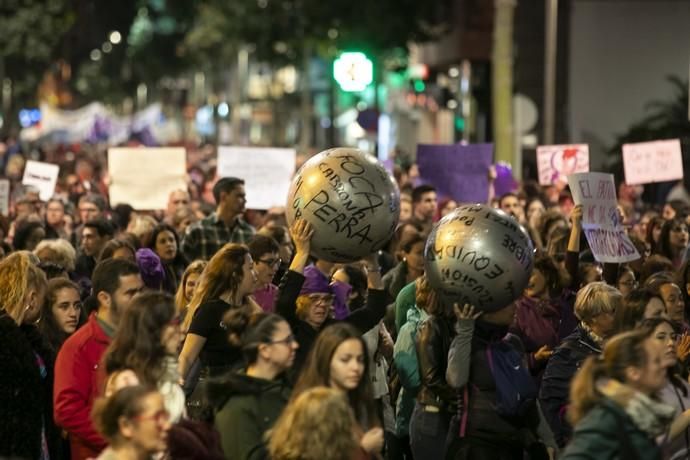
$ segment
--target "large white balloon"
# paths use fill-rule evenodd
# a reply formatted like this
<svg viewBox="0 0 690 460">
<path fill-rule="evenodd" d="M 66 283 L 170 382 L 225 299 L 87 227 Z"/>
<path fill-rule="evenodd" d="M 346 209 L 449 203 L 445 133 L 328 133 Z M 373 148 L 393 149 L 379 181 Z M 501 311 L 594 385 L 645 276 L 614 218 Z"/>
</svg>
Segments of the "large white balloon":
<svg viewBox="0 0 690 460">
<path fill-rule="evenodd" d="M 515 219 L 502 211 L 483 205 L 462 205 L 437 223 L 428 238 L 425 249 L 425 268 L 430 284 L 446 301 L 473 305 L 479 310 L 488 312 L 502 309 L 520 296 L 527 285 L 533 268 L 534 247 L 528 235 Z"/>
<path fill-rule="evenodd" d="M 315 155 L 302 166 L 293 179 L 288 195 L 287 210 L 287 219 L 290 226 L 298 217 L 309 221 L 315 229 L 311 244 L 311 254 L 321 259 L 336 262 L 350 262 L 358 260 L 382 248 L 392 236 L 398 223 L 400 210 L 399 190 L 393 178 L 376 158 L 359 150 L 350 148 L 334 148 Z"/>
</svg>

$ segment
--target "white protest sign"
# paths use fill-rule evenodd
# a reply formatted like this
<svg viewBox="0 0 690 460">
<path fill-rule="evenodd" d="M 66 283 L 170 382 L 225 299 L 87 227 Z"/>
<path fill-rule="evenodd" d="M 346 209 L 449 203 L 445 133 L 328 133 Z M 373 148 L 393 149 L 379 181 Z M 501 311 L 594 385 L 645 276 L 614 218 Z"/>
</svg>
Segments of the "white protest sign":
<svg viewBox="0 0 690 460">
<path fill-rule="evenodd" d="M 295 171 L 296 161 L 296 153 L 294 149 L 229 146 L 220 146 L 218 150 L 218 160 L 217 165 L 218 177 L 236 177 L 244 180 L 247 199 L 247 208 L 265 210 L 275 206 L 284 206 L 286 201 L 291 181 Z"/>
<path fill-rule="evenodd" d="M 39 196 L 42 201 L 47 201 L 53 196 L 59 173 L 59 166 L 53 164 L 29 160 L 26 164 L 22 181 L 22 185 L 28 185 L 36 187 L 39 191 Z"/>
<path fill-rule="evenodd" d="M 613 175 L 595 172 L 596 173 L 581 173 L 568 176 L 568 181 L 575 204 L 582 205 L 583 209 L 582 227 L 595 259 L 603 263 L 623 263 L 638 259 L 640 256 L 621 224 L 618 211 L 618 206 Z"/>
<path fill-rule="evenodd" d="M 10 185 L 10 181 L 7 179 L 0 179 L 0 214 L 7 216 L 9 215 Z"/>
<path fill-rule="evenodd" d="M 571 174 L 580 173 L 589 171 L 589 149 L 587 144 L 575 144 L 571 145 L 546 145 L 537 147 L 537 165 L 540 185 L 550 185 L 558 183 L 567 184 L 567 176 Z"/>
<path fill-rule="evenodd" d="M 626 185 L 634 185 L 683 179 L 683 167 L 681 147 L 679 139 L 629 144 L 624 144 L 622 148 Z"/>
<path fill-rule="evenodd" d="M 168 197 L 171 192 L 179 189 L 187 190 L 186 175 L 186 152 L 184 148 L 110 148 L 108 152 L 108 168 L 111 181 L 109 188 L 110 202 L 112 206 L 119 204 L 130 204 L 135 210 L 158 210 L 167 208 Z"/>
</svg>

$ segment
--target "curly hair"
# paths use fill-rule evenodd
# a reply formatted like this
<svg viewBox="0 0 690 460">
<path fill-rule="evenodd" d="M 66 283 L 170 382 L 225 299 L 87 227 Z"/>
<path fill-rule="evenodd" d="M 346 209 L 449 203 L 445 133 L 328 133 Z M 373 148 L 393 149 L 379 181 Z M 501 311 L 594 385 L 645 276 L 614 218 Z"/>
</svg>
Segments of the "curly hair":
<svg viewBox="0 0 690 460">
<path fill-rule="evenodd" d="M 117 331 L 110 346 L 106 352 L 104 360 L 107 374 L 111 374 L 125 369 L 131 369 L 141 381 L 149 385 L 157 385 L 164 372 L 164 358 L 168 355 L 161 339 L 164 329 L 175 320 L 176 316 L 172 297 L 167 294 L 149 291 L 135 297 L 128 309 L 124 313 Z"/>
<path fill-rule="evenodd" d="M 75 270 L 76 258 L 76 252 L 73 246 L 66 239 L 55 239 L 53 240 L 43 240 L 37 245 L 33 252 L 42 262 L 50 262 L 58 265 L 65 269 L 66 271 L 71 272 Z"/>
<path fill-rule="evenodd" d="M 3 310 L 19 324 L 23 321 L 26 310 L 24 303 L 26 295 L 31 288 L 41 292 L 45 290 L 47 282 L 45 273 L 32 261 L 31 257 L 35 257 L 30 253 L 25 251 L 12 253 L 0 262 L 0 279 L 3 281 L 0 284 L 0 308 Z"/>
<path fill-rule="evenodd" d="M 358 446 L 353 432 L 356 426 L 352 411 L 343 393 L 335 389 L 319 386 L 305 391 L 293 400 L 285 409 L 271 431 L 265 435 L 271 460 L 351 460 Z"/>
</svg>

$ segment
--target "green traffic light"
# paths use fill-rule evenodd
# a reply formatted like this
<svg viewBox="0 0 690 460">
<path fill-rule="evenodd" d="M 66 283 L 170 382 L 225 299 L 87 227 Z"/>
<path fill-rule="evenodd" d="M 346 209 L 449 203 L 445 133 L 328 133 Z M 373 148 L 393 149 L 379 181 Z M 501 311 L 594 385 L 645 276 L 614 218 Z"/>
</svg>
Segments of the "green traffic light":
<svg viewBox="0 0 690 460">
<path fill-rule="evenodd" d="M 424 81 L 420 80 L 415 80 L 413 84 L 414 88 L 415 91 L 419 93 L 423 92 L 425 89 L 425 85 Z"/>
</svg>

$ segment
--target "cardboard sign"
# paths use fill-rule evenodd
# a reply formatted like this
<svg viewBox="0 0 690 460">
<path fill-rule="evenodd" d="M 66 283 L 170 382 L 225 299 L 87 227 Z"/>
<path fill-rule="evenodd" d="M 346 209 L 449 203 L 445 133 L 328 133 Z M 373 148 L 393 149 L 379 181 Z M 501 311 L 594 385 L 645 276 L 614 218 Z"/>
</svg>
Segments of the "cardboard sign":
<svg viewBox="0 0 690 460">
<path fill-rule="evenodd" d="M 59 173 L 59 166 L 53 164 L 29 160 L 26 164 L 22 181 L 22 185 L 28 185 L 36 187 L 39 191 L 39 196 L 42 201 L 47 201 L 53 196 Z"/>
<path fill-rule="evenodd" d="M 7 179 L 0 179 L 0 214 L 5 216 L 9 216 L 10 187 L 10 181 Z"/>
<path fill-rule="evenodd" d="M 640 256 L 624 229 L 620 220 L 617 206 L 616 189 L 612 174 L 598 173 L 581 173 L 568 176 L 568 181 L 575 204 L 583 206 L 582 227 L 595 259 L 602 263 L 623 263 L 638 259 Z"/>
<path fill-rule="evenodd" d="M 567 183 L 567 176 L 571 174 L 589 172 L 589 149 L 587 144 L 574 144 L 572 145 L 550 145 L 537 147 L 537 165 L 540 185 L 564 184 Z"/>
<path fill-rule="evenodd" d="M 624 144 L 622 148 L 626 184 L 632 185 L 679 180 L 683 179 L 683 167 L 681 147 L 679 139 L 630 144 Z"/>
<path fill-rule="evenodd" d="M 266 210 L 276 206 L 284 206 L 295 169 L 296 165 L 296 153 L 294 149 L 229 146 L 219 146 L 218 151 L 218 161 L 217 165 L 218 177 L 236 177 L 244 179 L 247 203 L 246 207 L 250 209 Z"/>
<path fill-rule="evenodd" d="M 489 191 L 488 173 L 492 162 L 493 152 L 493 144 L 445 145 L 427 145 L 419 144 L 417 152 L 417 161 L 422 183 L 427 183 L 436 187 L 439 198 L 448 197 L 453 199 L 459 203 L 487 203 Z"/>
<path fill-rule="evenodd" d="M 186 175 L 186 152 L 184 148 L 110 148 L 108 152 L 108 168 L 111 179 L 109 190 L 110 201 L 111 207 L 120 204 L 130 204 L 135 210 L 158 210 L 165 209 L 167 205 L 169 194 L 178 189 L 187 190 Z"/>
</svg>

